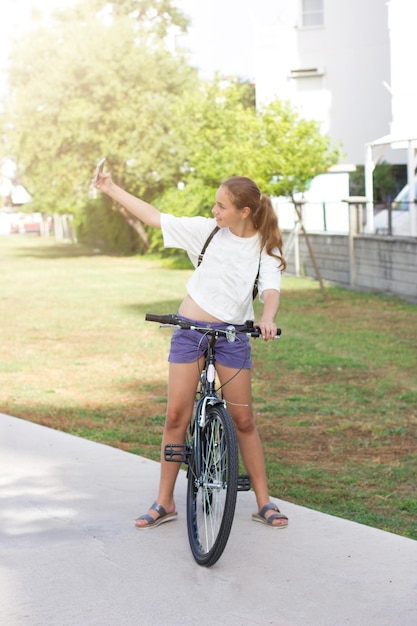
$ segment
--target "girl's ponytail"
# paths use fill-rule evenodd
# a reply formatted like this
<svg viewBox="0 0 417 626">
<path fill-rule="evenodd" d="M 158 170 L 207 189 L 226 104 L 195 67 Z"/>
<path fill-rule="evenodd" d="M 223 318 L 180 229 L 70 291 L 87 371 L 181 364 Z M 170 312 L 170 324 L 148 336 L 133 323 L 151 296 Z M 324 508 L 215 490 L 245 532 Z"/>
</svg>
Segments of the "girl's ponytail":
<svg viewBox="0 0 417 626">
<path fill-rule="evenodd" d="M 261 193 L 256 183 L 250 178 L 236 176 L 226 180 L 223 184 L 232 196 L 235 207 L 240 210 L 248 206 L 251 210 L 251 218 L 255 228 L 259 232 L 261 241 L 261 250 L 265 249 L 268 254 L 278 259 L 281 271 L 285 270 L 287 265 L 283 255 L 283 241 L 281 232 L 279 228 L 277 215 L 269 197 Z"/>
<path fill-rule="evenodd" d="M 261 240 L 261 246 L 269 255 L 277 258 L 280 262 L 279 266 L 283 272 L 286 268 L 286 261 L 283 256 L 283 241 L 282 234 L 279 228 L 277 215 L 269 196 L 262 194 L 260 206 L 258 212 L 258 223 L 257 228 L 260 234 Z M 277 248 L 279 250 L 279 254 L 275 253 Z"/>
</svg>

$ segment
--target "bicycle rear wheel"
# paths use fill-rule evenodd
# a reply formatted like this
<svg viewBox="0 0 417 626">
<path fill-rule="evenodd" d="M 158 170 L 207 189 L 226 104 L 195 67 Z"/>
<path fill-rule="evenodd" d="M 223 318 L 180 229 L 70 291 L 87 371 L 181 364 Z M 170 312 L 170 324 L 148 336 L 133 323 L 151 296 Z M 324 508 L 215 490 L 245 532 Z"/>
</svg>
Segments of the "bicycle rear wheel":
<svg viewBox="0 0 417 626">
<path fill-rule="evenodd" d="M 238 481 L 238 447 L 232 418 L 224 406 L 219 404 L 208 408 L 206 423 L 200 434 L 200 450 L 195 450 L 189 465 L 187 497 L 187 522 L 189 541 L 192 553 L 197 563 L 206 566 L 213 566 L 222 554 L 226 546 L 232 526 L 236 502 Z M 199 453 L 199 464 L 195 459 Z M 200 469 L 198 476 L 196 469 L 199 465 Z"/>
</svg>

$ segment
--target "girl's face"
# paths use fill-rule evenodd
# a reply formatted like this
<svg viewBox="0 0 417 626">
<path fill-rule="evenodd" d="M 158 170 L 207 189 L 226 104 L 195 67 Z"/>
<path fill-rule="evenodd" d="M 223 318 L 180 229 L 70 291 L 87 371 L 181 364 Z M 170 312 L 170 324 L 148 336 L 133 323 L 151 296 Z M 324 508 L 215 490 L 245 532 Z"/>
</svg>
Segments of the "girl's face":
<svg viewBox="0 0 417 626">
<path fill-rule="evenodd" d="M 216 203 L 211 211 L 216 219 L 217 224 L 220 228 L 227 227 L 232 228 L 241 222 L 242 218 L 242 212 L 235 207 L 226 188 L 221 185 L 216 194 Z"/>
</svg>

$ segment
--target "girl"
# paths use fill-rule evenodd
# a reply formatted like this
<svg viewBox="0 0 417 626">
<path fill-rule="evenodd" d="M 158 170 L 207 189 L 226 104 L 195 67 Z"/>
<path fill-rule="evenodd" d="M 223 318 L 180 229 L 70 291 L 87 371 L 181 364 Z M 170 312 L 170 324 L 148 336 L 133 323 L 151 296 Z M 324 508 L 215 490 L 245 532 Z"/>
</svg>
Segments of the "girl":
<svg viewBox="0 0 417 626">
<path fill-rule="evenodd" d="M 176 217 L 159 211 L 153 206 L 133 196 L 115 184 L 108 173 L 100 173 L 94 184 L 137 218 L 149 226 L 162 229 L 165 247 L 176 247 L 186 250 L 195 268 L 187 284 L 187 294 L 179 308 L 178 314 L 197 323 L 210 323 L 241 324 L 254 317 L 252 294 L 255 279 L 258 275 L 259 298 L 263 304 L 262 317 L 258 323 L 265 341 L 274 339 L 276 332 L 275 319 L 279 309 L 280 277 L 286 266 L 282 253 L 282 237 L 271 201 L 261 193 L 255 182 L 245 177 L 233 177 L 220 184 L 212 211 L 214 219 L 199 217 Z M 229 343 L 220 337 L 216 345 L 216 369 L 221 385 L 225 384 L 223 394 L 235 425 L 241 456 L 255 493 L 258 509 L 251 517 L 273 528 L 285 528 L 289 520 L 269 499 L 263 451 L 254 420 L 251 397 L 251 363 L 249 338 L 245 346 L 240 342 Z M 199 374 L 197 349 L 201 336 L 198 332 L 176 329 L 172 337 L 169 358 L 168 402 L 162 445 L 160 483 L 158 497 L 147 513 L 137 518 L 134 523 L 140 530 L 153 528 L 176 517 L 174 489 L 180 463 L 165 462 L 163 452 L 166 444 L 183 443 L 193 407 Z M 208 246 L 201 264 L 197 266 L 198 257 L 208 237 L 217 224 L 218 230 Z"/>
</svg>

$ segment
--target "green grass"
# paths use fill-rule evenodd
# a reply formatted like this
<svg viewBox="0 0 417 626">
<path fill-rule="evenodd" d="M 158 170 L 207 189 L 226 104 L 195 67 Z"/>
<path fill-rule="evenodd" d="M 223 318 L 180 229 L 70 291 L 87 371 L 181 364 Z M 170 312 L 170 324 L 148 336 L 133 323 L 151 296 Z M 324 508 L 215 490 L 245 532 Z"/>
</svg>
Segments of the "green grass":
<svg viewBox="0 0 417 626">
<path fill-rule="evenodd" d="M 254 408 L 264 448 L 271 494 L 289 501 L 417 539 L 417 372 L 417 306 L 389 297 L 327 286 L 328 298 L 324 300 L 315 281 L 284 277 L 279 325 L 284 329 L 281 340 L 273 343 L 253 342 L 254 370 Z M 158 460 L 166 400 L 167 356 L 170 333 L 144 321 L 145 312 L 175 312 L 183 296 L 189 270 L 168 269 L 157 259 L 136 257 L 124 258 L 99 255 L 89 249 L 48 239 L 15 236 L 0 238 L 1 287 L 0 308 L 2 327 L 0 373 L 0 411 Z"/>
</svg>

